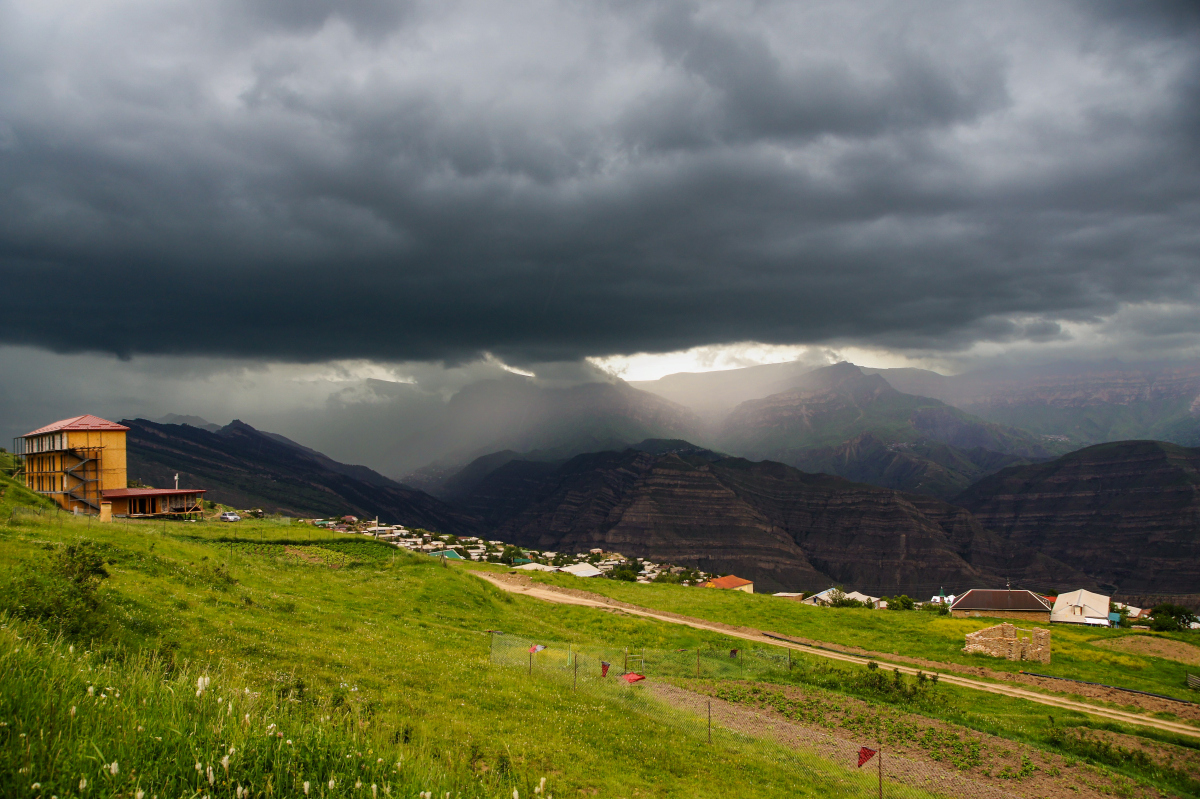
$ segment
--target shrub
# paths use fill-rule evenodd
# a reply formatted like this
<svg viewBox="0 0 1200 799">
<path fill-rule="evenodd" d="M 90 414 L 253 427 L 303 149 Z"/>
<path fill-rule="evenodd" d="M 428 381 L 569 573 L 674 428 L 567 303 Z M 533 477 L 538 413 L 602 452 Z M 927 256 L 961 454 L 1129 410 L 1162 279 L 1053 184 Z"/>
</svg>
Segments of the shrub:
<svg viewBox="0 0 1200 799">
<path fill-rule="evenodd" d="M 64 546 L 50 556 L 41 568 L 34 568 L 14 578 L 4 599 L 9 611 L 20 618 L 42 621 L 58 628 L 66 635 L 74 637 L 81 636 L 90 631 L 96 624 L 101 601 L 99 590 L 102 581 L 109 576 L 98 548 L 91 541 Z"/>
<path fill-rule="evenodd" d="M 1186 630 L 1197 620 L 1195 615 L 1188 608 L 1175 604 L 1165 603 L 1153 607 L 1151 611 L 1151 629 L 1157 631 L 1173 631 Z"/>
</svg>

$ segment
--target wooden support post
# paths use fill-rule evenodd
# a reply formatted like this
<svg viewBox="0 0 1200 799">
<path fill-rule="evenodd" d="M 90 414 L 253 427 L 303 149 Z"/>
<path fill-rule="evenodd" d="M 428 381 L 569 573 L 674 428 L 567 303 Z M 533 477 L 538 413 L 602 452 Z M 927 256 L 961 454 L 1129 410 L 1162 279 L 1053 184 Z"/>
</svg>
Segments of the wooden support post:
<svg viewBox="0 0 1200 799">
<path fill-rule="evenodd" d="M 577 690 L 578 674 L 578 659 L 576 656 L 574 663 L 574 674 L 573 691 Z"/>
<path fill-rule="evenodd" d="M 876 719 L 879 725 L 878 736 L 878 749 L 877 756 L 878 762 L 877 766 L 878 772 L 878 799 L 882 799 L 883 795 L 882 777 L 883 769 L 882 765 L 883 755 L 882 728 L 881 719 Z"/>
<path fill-rule="evenodd" d="M 628 673 L 628 646 L 624 650 L 624 666 L 623 673 Z"/>
<path fill-rule="evenodd" d="M 532 671 L 533 653 L 531 650 L 529 653 L 529 674 L 531 677 Z"/>
<path fill-rule="evenodd" d="M 788 667 L 789 673 L 792 669 L 792 651 L 790 647 L 787 649 L 788 655 Z"/>
</svg>

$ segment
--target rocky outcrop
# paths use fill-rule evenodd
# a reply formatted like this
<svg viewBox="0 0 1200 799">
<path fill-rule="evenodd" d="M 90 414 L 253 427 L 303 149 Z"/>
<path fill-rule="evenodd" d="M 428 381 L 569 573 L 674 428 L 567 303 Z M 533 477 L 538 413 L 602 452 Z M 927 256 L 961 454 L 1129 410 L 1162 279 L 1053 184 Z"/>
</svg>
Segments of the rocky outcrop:
<svg viewBox="0 0 1200 799">
<path fill-rule="evenodd" d="M 984 526 L 997 532 L 1014 551 L 1033 551 L 1058 561 L 1068 562 L 1094 578 L 1106 593 L 1194 594 L 1200 584 L 1200 451 L 1162 442 L 1132 441 L 1093 446 L 1047 463 L 1006 469 L 977 483 L 955 501 L 972 512 Z"/>
<path fill-rule="evenodd" d="M 626 554 L 730 573 L 754 580 L 757 590 L 818 590 L 837 583 L 875 594 L 936 592 L 940 587 L 1002 586 L 1004 578 L 990 567 L 1010 561 L 1001 540 L 977 523 L 966 511 L 929 497 L 904 494 L 821 474 L 807 474 L 784 464 L 627 451 L 581 455 L 560 466 L 511 462 L 486 477 L 468 499 L 466 509 L 485 518 L 496 537 L 525 546 L 572 552 L 599 546 Z"/>
</svg>

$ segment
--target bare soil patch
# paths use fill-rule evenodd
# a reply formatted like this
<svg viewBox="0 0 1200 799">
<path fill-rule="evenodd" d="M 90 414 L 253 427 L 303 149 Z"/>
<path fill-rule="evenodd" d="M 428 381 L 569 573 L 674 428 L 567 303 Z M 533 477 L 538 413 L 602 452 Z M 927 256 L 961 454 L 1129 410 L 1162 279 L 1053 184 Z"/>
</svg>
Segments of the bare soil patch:
<svg viewBox="0 0 1200 799">
<path fill-rule="evenodd" d="M 661 700 L 704 716 L 711 701 L 713 724 L 750 736 L 772 740 L 791 749 L 812 751 L 849 769 L 857 768 L 858 748 L 879 746 L 872 730 L 883 730 L 884 778 L 952 796 L 994 799 L 1005 797 L 1080 797 L 1088 799 L 1117 796 L 1166 797 L 1161 793 L 1126 778 L 1067 757 L 914 714 L 879 707 L 857 699 L 806 688 L 686 680 L 688 688 L 660 683 L 646 686 Z M 727 701 L 719 696 L 739 696 L 738 701 Z"/>
<path fill-rule="evenodd" d="M 1200 647 L 1171 639 L 1152 635 L 1137 634 L 1093 642 L 1093 646 L 1108 649 L 1114 649 L 1135 654 L 1163 658 L 1187 664 L 1200 666 Z"/>
</svg>

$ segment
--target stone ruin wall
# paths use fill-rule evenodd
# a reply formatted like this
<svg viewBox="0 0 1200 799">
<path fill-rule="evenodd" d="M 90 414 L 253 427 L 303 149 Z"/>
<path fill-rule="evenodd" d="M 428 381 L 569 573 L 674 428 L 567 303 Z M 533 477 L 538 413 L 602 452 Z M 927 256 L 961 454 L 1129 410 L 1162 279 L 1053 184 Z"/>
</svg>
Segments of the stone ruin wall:
<svg viewBox="0 0 1200 799">
<path fill-rule="evenodd" d="M 995 657 L 1001 657 L 1015 661 L 1031 661 L 1051 663 L 1050 630 L 1038 628 L 1030 630 L 1018 628 L 1009 623 L 1003 623 L 992 627 L 966 634 L 966 644 L 962 651 L 968 654 L 979 653 Z M 1017 632 L 1030 633 L 1028 637 L 1019 636 Z"/>
</svg>

